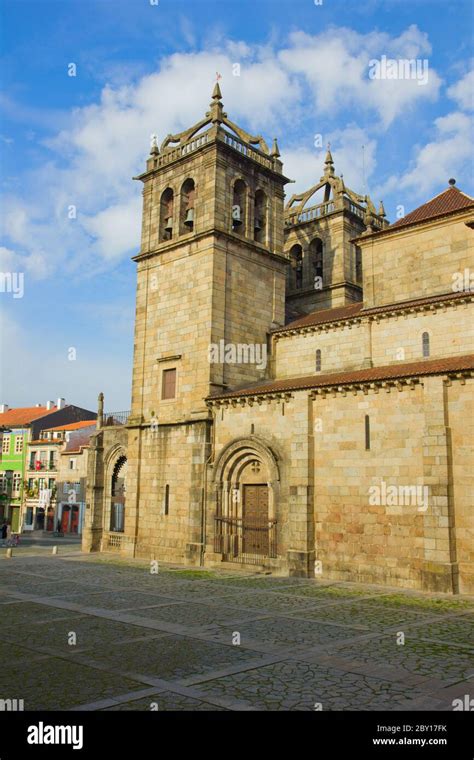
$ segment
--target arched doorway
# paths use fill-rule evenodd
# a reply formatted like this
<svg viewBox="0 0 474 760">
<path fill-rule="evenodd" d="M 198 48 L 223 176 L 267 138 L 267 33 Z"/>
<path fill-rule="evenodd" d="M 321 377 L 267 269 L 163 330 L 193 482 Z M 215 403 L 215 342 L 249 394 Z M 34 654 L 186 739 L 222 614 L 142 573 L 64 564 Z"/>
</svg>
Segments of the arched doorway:
<svg viewBox="0 0 474 760">
<path fill-rule="evenodd" d="M 111 482 L 110 522 L 110 532 L 124 532 L 125 526 L 125 510 L 126 488 L 127 460 L 125 456 L 120 456 L 116 462 L 113 469 Z"/>
<path fill-rule="evenodd" d="M 279 474 L 275 456 L 266 444 L 256 439 L 249 439 L 232 443 L 222 452 L 216 464 L 214 483 L 216 491 L 215 536 L 215 551 L 222 555 L 223 560 L 238 562 L 245 564 L 260 564 L 264 559 L 277 556 L 277 527 L 276 506 L 279 487 Z"/>
</svg>

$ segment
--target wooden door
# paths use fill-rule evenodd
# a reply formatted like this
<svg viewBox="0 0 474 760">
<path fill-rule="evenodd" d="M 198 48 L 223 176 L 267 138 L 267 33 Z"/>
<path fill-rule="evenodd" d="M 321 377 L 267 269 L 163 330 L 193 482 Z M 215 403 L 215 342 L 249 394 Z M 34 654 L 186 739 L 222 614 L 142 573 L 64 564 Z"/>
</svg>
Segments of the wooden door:
<svg viewBox="0 0 474 760">
<path fill-rule="evenodd" d="M 69 530 L 70 507 L 65 505 L 63 507 L 61 522 L 61 531 L 66 534 Z"/>
<path fill-rule="evenodd" d="M 243 553 L 250 554 L 268 555 L 269 548 L 268 519 L 268 486 L 264 484 L 259 484 L 255 485 L 243 485 Z"/>
<path fill-rule="evenodd" d="M 78 533 L 79 517 L 79 506 L 75 505 L 72 506 L 71 521 L 70 532 L 76 534 Z"/>
</svg>

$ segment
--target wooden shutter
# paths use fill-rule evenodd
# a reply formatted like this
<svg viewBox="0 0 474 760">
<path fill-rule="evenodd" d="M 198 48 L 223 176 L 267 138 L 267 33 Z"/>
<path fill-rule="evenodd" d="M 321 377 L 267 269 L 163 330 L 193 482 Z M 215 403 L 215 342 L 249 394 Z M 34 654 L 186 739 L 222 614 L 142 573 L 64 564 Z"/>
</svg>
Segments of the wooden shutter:
<svg viewBox="0 0 474 760">
<path fill-rule="evenodd" d="M 176 394 L 176 369 L 168 369 L 163 371 L 162 382 L 162 399 L 170 399 L 175 398 Z"/>
</svg>

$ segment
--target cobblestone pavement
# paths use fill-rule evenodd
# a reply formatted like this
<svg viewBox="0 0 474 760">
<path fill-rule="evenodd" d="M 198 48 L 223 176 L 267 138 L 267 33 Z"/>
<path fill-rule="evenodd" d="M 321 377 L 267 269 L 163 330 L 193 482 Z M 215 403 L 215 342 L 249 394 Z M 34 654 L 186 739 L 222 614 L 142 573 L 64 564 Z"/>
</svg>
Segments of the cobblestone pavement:
<svg viewBox="0 0 474 760">
<path fill-rule="evenodd" d="M 452 700 L 474 694 L 474 599 L 424 595 L 384 588 L 332 582 L 162 567 L 157 575 L 143 564 L 125 564 L 110 557 L 89 555 L 50 556 L 19 553 L 9 560 L 0 555 L 0 699 L 24 699 L 25 710 L 286 710 L 452 710 Z"/>
</svg>

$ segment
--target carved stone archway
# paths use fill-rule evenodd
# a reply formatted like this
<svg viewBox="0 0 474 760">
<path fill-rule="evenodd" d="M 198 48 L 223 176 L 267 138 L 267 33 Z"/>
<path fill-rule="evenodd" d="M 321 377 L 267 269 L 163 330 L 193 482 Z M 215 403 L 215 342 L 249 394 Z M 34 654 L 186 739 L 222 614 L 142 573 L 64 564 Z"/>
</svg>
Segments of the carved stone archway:
<svg viewBox="0 0 474 760">
<path fill-rule="evenodd" d="M 215 463 L 212 481 L 215 492 L 216 511 L 215 516 L 215 541 L 216 551 L 234 560 L 241 556 L 240 561 L 245 562 L 251 552 L 248 547 L 253 546 L 253 553 L 259 553 L 266 556 L 276 556 L 276 529 L 280 483 L 280 474 L 276 455 L 264 440 L 253 436 L 232 441 L 223 449 Z M 252 512 L 250 516 L 250 497 L 252 501 Z M 257 542 L 260 548 L 257 552 Z"/>
<path fill-rule="evenodd" d="M 104 511 L 103 509 L 104 521 L 103 528 L 105 532 L 124 532 L 125 506 L 126 482 L 127 458 L 126 452 L 121 445 L 115 445 L 107 453 L 104 459 L 104 477 L 105 481 L 104 496 Z"/>
</svg>

